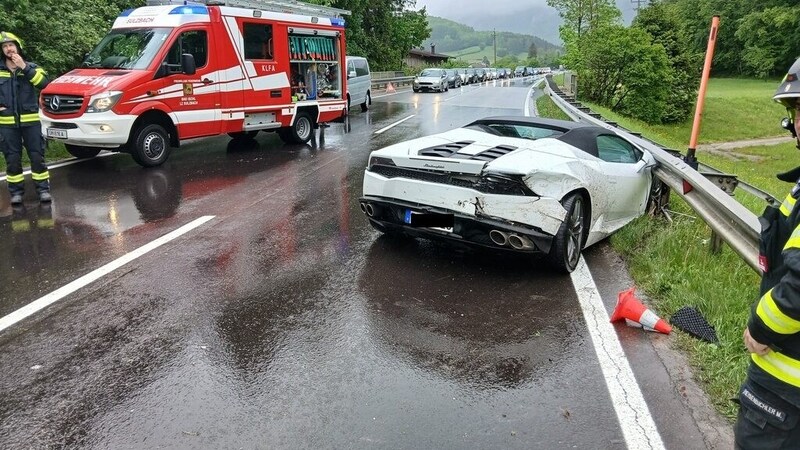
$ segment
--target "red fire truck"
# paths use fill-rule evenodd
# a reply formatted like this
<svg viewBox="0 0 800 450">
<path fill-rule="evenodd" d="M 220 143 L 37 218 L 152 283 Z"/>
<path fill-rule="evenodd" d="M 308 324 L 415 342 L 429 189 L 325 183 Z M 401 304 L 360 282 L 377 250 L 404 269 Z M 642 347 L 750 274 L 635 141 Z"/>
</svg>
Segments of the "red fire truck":
<svg viewBox="0 0 800 450">
<path fill-rule="evenodd" d="M 94 157 L 102 150 L 129 152 L 142 167 L 157 166 L 166 160 L 172 147 L 178 147 L 182 140 L 226 133 L 235 138 L 255 135 L 259 131 L 275 131 L 287 143 L 306 143 L 319 124 L 342 119 L 347 114 L 344 18 L 349 11 L 290 0 L 262 0 L 202 1 L 150 0 L 147 6 L 124 11 L 115 21 L 111 30 L 77 68 L 51 82 L 41 94 L 41 120 L 44 136 L 64 142 L 68 151 L 76 157 Z"/>
</svg>

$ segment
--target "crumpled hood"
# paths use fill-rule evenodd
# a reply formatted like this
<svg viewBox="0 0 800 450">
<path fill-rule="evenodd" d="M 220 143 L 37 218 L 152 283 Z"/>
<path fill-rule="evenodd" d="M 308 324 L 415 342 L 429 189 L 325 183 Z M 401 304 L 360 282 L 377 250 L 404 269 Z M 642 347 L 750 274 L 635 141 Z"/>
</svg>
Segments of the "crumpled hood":
<svg viewBox="0 0 800 450">
<path fill-rule="evenodd" d="M 103 69 L 86 68 L 88 69 L 75 69 L 55 79 L 45 88 L 44 93 L 72 95 L 82 95 L 89 96 L 101 93 L 106 91 L 121 90 L 125 87 L 136 85 L 139 78 L 147 77 L 150 72 L 138 70 Z"/>
</svg>

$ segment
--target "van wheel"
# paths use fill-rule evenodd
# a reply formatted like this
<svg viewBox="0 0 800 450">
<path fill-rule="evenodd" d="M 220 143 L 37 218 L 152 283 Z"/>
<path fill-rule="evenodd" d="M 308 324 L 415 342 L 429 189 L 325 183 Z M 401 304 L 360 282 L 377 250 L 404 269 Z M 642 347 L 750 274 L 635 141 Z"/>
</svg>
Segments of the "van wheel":
<svg viewBox="0 0 800 450">
<path fill-rule="evenodd" d="M 231 138 L 236 139 L 240 139 L 247 138 L 251 139 L 255 137 L 258 133 L 258 130 L 254 130 L 250 131 L 246 131 L 236 132 L 227 133 Z"/>
<path fill-rule="evenodd" d="M 309 141 L 313 132 L 313 121 L 307 112 L 299 112 L 295 118 L 294 124 L 288 128 L 288 137 L 291 143 L 303 144 Z"/>
<path fill-rule="evenodd" d="M 91 158 L 97 156 L 102 149 L 93 147 L 80 146 L 71 144 L 65 144 L 66 150 L 73 156 L 77 158 Z"/>
<path fill-rule="evenodd" d="M 345 115 L 348 115 L 350 111 L 351 107 L 351 103 L 350 102 L 351 100 L 349 94 L 347 97 L 347 102 L 346 106 Z"/>
<path fill-rule="evenodd" d="M 169 136 L 165 129 L 160 125 L 156 124 L 151 124 L 139 128 L 136 133 L 131 150 L 131 154 L 136 162 L 145 167 L 153 167 L 162 164 L 167 158 L 169 154 Z"/>
<path fill-rule="evenodd" d="M 365 102 L 361 104 L 361 108 L 362 112 L 364 112 L 368 111 L 369 107 L 371 104 L 371 96 L 369 92 L 367 92 Z"/>
</svg>

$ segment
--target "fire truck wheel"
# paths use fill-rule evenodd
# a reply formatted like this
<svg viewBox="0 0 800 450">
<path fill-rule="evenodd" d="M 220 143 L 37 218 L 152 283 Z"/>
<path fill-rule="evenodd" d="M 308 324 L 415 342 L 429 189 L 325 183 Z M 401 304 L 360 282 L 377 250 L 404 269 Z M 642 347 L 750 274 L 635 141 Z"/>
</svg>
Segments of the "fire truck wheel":
<svg viewBox="0 0 800 450">
<path fill-rule="evenodd" d="M 81 146 L 70 144 L 65 144 L 66 150 L 73 156 L 77 158 L 91 158 L 97 156 L 102 149 L 93 147 L 89 147 Z"/>
<path fill-rule="evenodd" d="M 151 124 L 139 128 L 136 133 L 131 154 L 136 162 L 145 167 L 152 167 L 160 165 L 167 159 L 169 152 L 169 138 L 168 134 L 162 126 L 157 124 Z"/>
<path fill-rule="evenodd" d="M 251 130 L 253 131 L 232 132 L 227 134 L 232 138 L 235 139 L 241 139 L 245 138 L 252 139 L 258 134 L 258 130 Z"/>
<path fill-rule="evenodd" d="M 361 108 L 362 112 L 366 112 L 368 110 L 371 103 L 371 97 L 369 92 L 367 92 L 366 98 L 364 103 L 361 104 Z"/>
<path fill-rule="evenodd" d="M 308 142 L 312 136 L 313 128 L 313 122 L 310 115 L 306 112 L 300 112 L 298 113 L 292 126 L 288 128 L 288 136 L 292 143 L 301 144 Z"/>
</svg>

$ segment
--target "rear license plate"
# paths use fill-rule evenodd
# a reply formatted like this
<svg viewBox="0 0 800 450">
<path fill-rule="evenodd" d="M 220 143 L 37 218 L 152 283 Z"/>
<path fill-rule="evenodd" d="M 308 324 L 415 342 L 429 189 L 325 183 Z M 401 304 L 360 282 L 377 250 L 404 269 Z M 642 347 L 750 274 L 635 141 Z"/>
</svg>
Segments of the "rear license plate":
<svg viewBox="0 0 800 450">
<path fill-rule="evenodd" d="M 448 228 L 452 229 L 454 222 L 454 214 L 440 213 L 420 212 L 407 209 L 404 218 L 405 223 L 413 227 Z"/>
<path fill-rule="evenodd" d="M 49 137 L 66 139 L 67 137 L 67 130 L 65 129 L 51 128 L 47 128 L 47 136 Z"/>
</svg>

